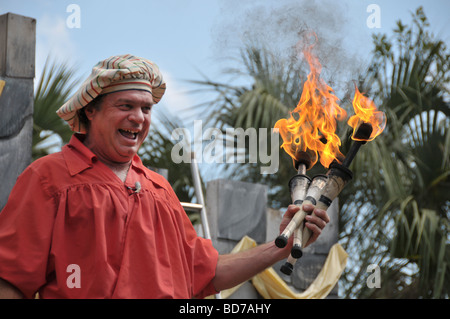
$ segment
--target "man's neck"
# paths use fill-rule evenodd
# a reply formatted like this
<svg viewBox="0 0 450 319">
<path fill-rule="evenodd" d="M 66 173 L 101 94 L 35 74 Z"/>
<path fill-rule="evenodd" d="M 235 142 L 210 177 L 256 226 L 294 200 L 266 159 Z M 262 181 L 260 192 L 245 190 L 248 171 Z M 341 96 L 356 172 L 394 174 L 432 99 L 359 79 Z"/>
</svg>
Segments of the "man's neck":
<svg viewBox="0 0 450 319">
<path fill-rule="evenodd" d="M 131 161 L 127 163 L 122 163 L 113 165 L 103 162 L 106 166 L 108 166 L 124 183 L 126 180 L 126 179 L 129 169 L 131 165 Z"/>
<path fill-rule="evenodd" d="M 112 161 L 104 156 L 102 156 L 101 152 L 97 152 L 97 151 L 96 147 L 95 147 L 89 143 L 89 138 L 84 138 L 86 139 L 82 140 L 83 144 L 93 152 L 97 157 L 99 161 L 100 161 L 112 170 L 122 181 L 123 182 L 125 182 L 132 160 L 130 160 L 126 162 L 118 162 Z"/>
</svg>

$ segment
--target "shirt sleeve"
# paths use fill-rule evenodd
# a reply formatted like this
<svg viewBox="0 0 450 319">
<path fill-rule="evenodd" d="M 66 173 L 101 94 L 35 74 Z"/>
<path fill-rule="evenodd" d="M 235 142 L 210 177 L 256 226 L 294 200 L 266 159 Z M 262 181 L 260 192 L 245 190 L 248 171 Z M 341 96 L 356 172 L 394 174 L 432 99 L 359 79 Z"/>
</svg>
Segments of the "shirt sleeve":
<svg viewBox="0 0 450 319">
<path fill-rule="evenodd" d="M 54 200 L 50 194 L 48 184 L 30 165 L 19 177 L 10 194 L 8 202 L 0 214 L 0 277 L 13 285 L 21 291 L 26 298 L 32 298 L 41 286 L 45 284 L 48 259 L 50 249 L 54 219 L 56 208 Z"/>
<path fill-rule="evenodd" d="M 204 298 L 211 295 L 218 293 L 213 284 L 213 280 L 215 276 L 215 272 L 217 267 L 218 257 L 219 255 L 217 251 L 213 246 L 211 240 L 198 237 L 195 251 L 194 260 L 194 276 L 193 280 L 194 284 L 194 288 L 193 293 L 195 298 Z"/>
</svg>

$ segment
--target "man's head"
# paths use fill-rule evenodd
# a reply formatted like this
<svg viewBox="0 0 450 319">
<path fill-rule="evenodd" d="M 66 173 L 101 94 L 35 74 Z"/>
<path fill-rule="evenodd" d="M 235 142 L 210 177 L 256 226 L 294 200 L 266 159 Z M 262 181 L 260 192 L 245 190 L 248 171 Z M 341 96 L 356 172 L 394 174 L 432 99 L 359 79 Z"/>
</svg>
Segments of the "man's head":
<svg viewBox="0 0 450 319">
<path fill-rule="evenodd" d="M 137 90 L 149 93 L 152 97 L 154 105 L 161 100 L 166 88 L 166 84 L 160 71 L 157 65 L 151 61 L 138 57 L 127 54 L 125 55 L 114 56 L 102 61 L 95 65 L 89 78 L 83 83 L 81 87 L 57 112 L 60 117 L 67 121 L 73 131 L 81 133 L 86 133 L 86 123 L 87 118 L 82 116 L 87 113 L 85 111 L 79 112 L 82 108 L 98 107 L 102 104 L 103 98 L 112 93 L 130 90 Z"/>
</svg>

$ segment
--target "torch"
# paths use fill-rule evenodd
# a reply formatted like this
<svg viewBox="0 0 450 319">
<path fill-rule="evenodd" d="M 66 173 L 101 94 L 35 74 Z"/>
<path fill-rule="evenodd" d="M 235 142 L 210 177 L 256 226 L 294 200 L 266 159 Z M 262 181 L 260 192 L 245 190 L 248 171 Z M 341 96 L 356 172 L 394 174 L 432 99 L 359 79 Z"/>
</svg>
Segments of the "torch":
<svg viewBox="0 0 450 319">
<path fill-rule="evenodd" d="M 286 246 L 289 237 L 294 233 L 294 244 L 291 250 L 291 253 L 285 264 L 281 267 L 281 271 L 287 275 L 291 274 L 296 261 L 299 258 L 303 255 L 302 251 L 303 243 L 307 243 L 312 234 L 310 229 L 303 226 L 303 221 L 307 214 L 302 210 L 302 204 L 309 204 L 326 211 L 333 201 L 339 194 L 347 183 L 352 179 L 352 173 L 348 167 L 351 163 L 360 148 L 369 138 L 372 131 L 372 126 L 368 123 L 362 123 L 357 130 L 353 138 L 359 139 L 353 143 L 349 151 L 342 164 L 340 164 L 336 161 L 332 162 L 326 175 L 318 175 L 314 176 L 308 187 L 305 182 L 299 182 L 305 180 L 306 175 L 298 174 L 293 177 L 289 182 L 289 186 L 293 203 L 300 206 L 300 211 L 297 212 L 283 232 L 274 240 L 277 247 L 282 248 Z M 304 193 L 304 200 L 299 200 Z"/>
<path fill-rule="evenodd" d="M 303 204 L 308 204 L 326 211 L 333 201 L 352 178 L 353 175 L 349 167 L 362 145 L 366 144 L 369 140 L 373 139 L 374 134 L 373 123 L 375 126 L 376 137 L 384 128 L 385 122 L 384 113 L 382 117 L 378 111 L 372 114 L 377 114 L 378 120 L 370 122 L 365 122 L 355 115 L 349 120 L 349 124 L 355 129 L 352 137 L 353 142 L 345 158 L 339 157 L 342 161 L 341 165 L 336 159 L 332 161 L 326 175 L 319 174 L 310 179 L 305 173 L 311 166 L 311 159 L 306 152 L 295 152 L 294 166 L 297 170 L 297 174 L 288 182 L 293 204 L 300 206 L 300 210 L 297 212 L 281 234 L 274 240 L 277 247 L 282 248 L 286 246 L 290 236 L 294 235 L 294 242 L 291 253 L 286 262 L 281 268 L 281 271 L 287 275 L 291 274 L 297 259 L 301 258 L 303 254 L 302 249 L 304 244 L 308 242 L 312 234 L 311 230 L 304 226 L 304 220 L 307 214 L 302 207 Z M 361 94 L 357 91 L 358 98 L 364 98 Z"/>
<path fill-rule="evenodd" d="M 273 128 L 278 129 L 283 141 L 282 147 L 293 159 L 297 173 L 289 182 L 289 186 L 292 202 L 300 207 L 290 222 L 279 236 L 275 240 L 275 245 L 280 248 L 286 247 L 289 237 L 294 235 L 294 242 L 289 258 L 281 270 L 288 275 L 292 272 L 293 266 L 297 259 L 303 255 L 302 248 L 311 237 L 311 231 L 303 225 L 306 213 L 301 207 L 305 204 L 309 204 L 326 211 L 332 202 L 352 178 L 352 172 L 348 168 L 362 145 L 372 140 L 382 132 L 387 122 L 384 113 L 379 111 L 373 102 L 358 91 L 355 84 L 355 95 L 352 103 L 355 113 L 347 122 L 349 126 L 353 128 L 352 145 L 345 157 L 339 150 L 341 142 L 336 133 L 336 120 L 344 120 L 347 116 L 346 112 L 337 104 L 338 98 L 334 95 L 334 91 L 320 78 L 321 66 L 317 58 L 312 52 L 314 44 L 307 47 L 303 53 L 310 67 L 310 72 L 304 84 L 301 96 L 297 106 L 290 114 L 289 118 L 278 120 Z M 320 174 L 315 176 L 311 179 L 304 173 L 316 164 L 319 158 L 322 165 L 328 168 L 326 175 Z"/>
</svg>

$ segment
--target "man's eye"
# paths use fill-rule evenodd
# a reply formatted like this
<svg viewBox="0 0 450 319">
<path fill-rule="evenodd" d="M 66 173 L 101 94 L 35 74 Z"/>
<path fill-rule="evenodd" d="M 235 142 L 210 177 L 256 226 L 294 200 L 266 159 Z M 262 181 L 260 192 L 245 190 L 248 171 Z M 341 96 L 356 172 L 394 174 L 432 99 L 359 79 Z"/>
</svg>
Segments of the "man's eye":
<svg viewBox="0 0 450 319">
<path fill-rule="evenodd" d="M 152 107 L 143 107 L 142 109 L 144 113 L 148 113 L 151 112 Z"/>
<path fill-rule="evenodd" d="M 127 110 L 132 108 L 132 106 L 128 104 L 123 104 L 119 106 L 120 108 L 125 109 Z"/>
</svg>

